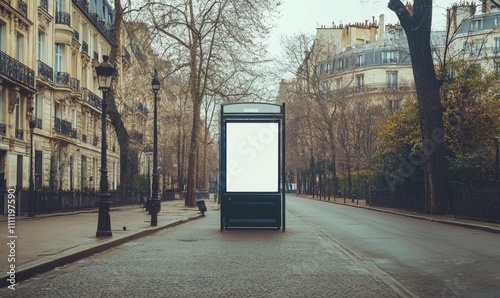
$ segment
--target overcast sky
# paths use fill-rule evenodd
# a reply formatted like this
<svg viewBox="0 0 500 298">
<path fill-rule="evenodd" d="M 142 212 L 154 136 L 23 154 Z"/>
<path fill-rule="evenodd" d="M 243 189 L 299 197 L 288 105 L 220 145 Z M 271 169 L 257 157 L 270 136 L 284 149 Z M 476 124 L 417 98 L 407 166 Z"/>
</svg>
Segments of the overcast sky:
<svg viewBox="0 0 500 298">
<path fill-rule="evenodd" d="M 396 15 L 386 7 L 390 0 L 282 0 L 280 18 L 276 21 L 277 27 L 273 30 L 272 37 L 272 47 L 279 46 L 280 35 L 291 36 L 299 34 L 306 34 L 315 35 L 317 28 L 324 25 L 330 27 L 332 26 L 332 22 L 345 24 L 359 22 L 372 21 L 372 15 L 378 21 L 380 15 L 385 14 L 385 24 L 394 23 L 398 21 Z M 444 29 L 445 19 L 445 9 L 458 0 L 434 0 L 433 17 L 433 21 L 434 27 Z"/>
</svg>

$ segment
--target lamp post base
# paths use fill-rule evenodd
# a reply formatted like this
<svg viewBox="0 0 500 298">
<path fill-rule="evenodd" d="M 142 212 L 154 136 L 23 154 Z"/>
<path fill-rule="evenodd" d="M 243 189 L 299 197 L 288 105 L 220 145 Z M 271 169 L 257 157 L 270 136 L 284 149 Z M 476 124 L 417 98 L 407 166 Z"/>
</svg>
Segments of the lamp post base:
<svg viewBox="0 0 500 298">
<path fill-rule="evenodd" d="M 99 195 L 100 197 L 99 207 L 98 224 L 96 235 L 96 237 L 101 237 L 112 236 L 110 217 L 110 202 L 109 197 L 111 196 L 110 193 L 103 193 Z"/>
<path fill-rule="evenodd" d="M 157 226 L 158 220 L 158 215 L 159 205 L 160 201 L 156 198 L 153 198 L 151 201 L 151 213 L 150 211 L 151 217 L 151 226 Z"/>
</svg>

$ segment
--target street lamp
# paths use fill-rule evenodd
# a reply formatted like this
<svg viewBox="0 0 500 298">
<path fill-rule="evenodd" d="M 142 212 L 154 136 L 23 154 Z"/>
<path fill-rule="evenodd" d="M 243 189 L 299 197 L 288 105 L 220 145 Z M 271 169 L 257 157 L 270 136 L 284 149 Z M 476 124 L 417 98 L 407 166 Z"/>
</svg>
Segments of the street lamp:
<svg viewBox="0 0 500 298">
<path fill-rule="evenodd" d="M 100 199 L 99 206 L 98 225 L 96 235 L 96 237 L 105 236 L 112 236 L 110 217 L 110 199 L 109 186 L 107 172 L 107 160 L 106 129 L 106 122 L 107 110 L 106 93 L 110 90 L 114 73 L 115 75 L 116 69 L 108 61 L 109 57 L 105 55 L 103 57 L 103 61 L 100 65 L 96 67 L 96 74 L 97 74 L 99 89 L 103 92 L 102 105 L 101 128 L 101 167 L 100 171 L 101 175 L 100 180 L 100 193 L 99 195 Z"/>
<path fill-rule="evenodd" d="M 32 107 L 29 113 L 29 118 L 30 140 L 30 162 L 29 169 L 30 173 L 29 182 L 29 205 L 28 216 L 30 217 L 34 217 L 35 215 L 35 202 L 34 191 L 33 168 L 33 133 L 34 129 L 36 126 L 36 120 L 33 112 L 33 108 Z"/>
<path fill-rule="evenodd" d="M 154 76 L 151 83 L 154 94 L 154 120 L 153 143 L 153 163 L 152 186 L 151 212 L 151 226 L 157 226 L 158 212 L 159 207 L 158 190 L 159 181 L 158 180 L 158 138 L 157 115 L 157 100 L 158 102 L 157 94 L 160 88 L 160 82 L 158 76 L 157 70 L 155 67 L 154 72 Z"/>
</svg>

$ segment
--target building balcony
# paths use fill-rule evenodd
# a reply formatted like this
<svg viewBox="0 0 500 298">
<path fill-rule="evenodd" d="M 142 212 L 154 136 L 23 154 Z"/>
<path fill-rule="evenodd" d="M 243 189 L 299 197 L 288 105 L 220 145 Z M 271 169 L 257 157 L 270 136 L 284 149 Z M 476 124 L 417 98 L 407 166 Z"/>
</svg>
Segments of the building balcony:
<svg viewBox="0 0 500 298">
<path fill-rule="evenodd" d="M 21 129 L 15 129 L 15 138 L 21 140 L 23 139 L 24 135 L 24 131 Z"/>
<path fill-rule="evenodd" d="M 31 69 L 19 61 L 11 57 L 5 53 L 0 51 L 0 75 L 6 76 L 6 77 L 23 85 L 28 87 L 33 90 L 35 82 L 35 72 Z"/>
<path fill-rule="evenodd" d="M 78 42 L 80 42 L 80 38 L 79 33 L 78 31 L 74 30 L 73 35 L 73 39 L 77 41 Z"/>
<path fill-rule="evenodd" d="M 26 18 L 27 18 L 27 15 L 28 7 L 27 3 L 21 0 L 18 0 L 18 12 Z"/>
<path fill-rule="evenodd" d="M 54 75 L 53 72 L 53 68 L 49 66 L 43 62 L 39 60 L 38 61 L 38 76 L 41 77 L 45 78 L 51 82 L 53 82 Z"/>
<path fill-rule="evenodd" d="M 72 126 L 71 122 L 55 117 L 54 118 L 54 130 L 58 133 L 68 136 L 72 138 L 76 138 L 77 133 L 76 129 L 73 129 Z"/>
<path fill-rule="evenodd" d="M 81 91 L 80 85 L 80 81 L 78 79 L 74 78 L 70 78 L 70 83 L 71 91 L 74 93 L 80 93 Z"/>
<path fill-rule="evenodd" d="M 101 98 L 91 91 L 85 88 L 83 90 L 83 100 L 91 106 L 95 108 L 100 111 L 102 107 L 102 102 Z"/>
<path fill-rule="evenodd" d="M 42 119 L 40 118 L 36 118 L 35 121 L 35 127 L 41 129 L 42 129 Z"/>
<path fill-rule="evenodd" d="M 87 14 L 89 13 L 89 5 L 88 0 L 73 0 L 72 2 L 76 4 L 81 10 Z"/>
<path fill-rule="evenodd" d="M 88 55 L 89 53 L 88 47 L 88 43 L 84 41 L 82 43 L 82 51 Z"/>
<path fill-rule="evenodd" d="M 54 82 L 57 86 L 66 87 L 70 88 L 70 74 L 65 72 L 55 72 L 54 77 Z"/>
<path fill-rule="evenodd" d="M 69 26 L 71 26 L 71 17 L 69 13 L 67 12 L 60 11 L 56 11 L 56 15 L 55 20 L 56 24 L 61 24 Z"/>
<path fill-rule="evenodd" d="M 48 11 L 48 0 L 38 0 L 38 7 L 44 9 L 46 11 Z"/>
</svg>

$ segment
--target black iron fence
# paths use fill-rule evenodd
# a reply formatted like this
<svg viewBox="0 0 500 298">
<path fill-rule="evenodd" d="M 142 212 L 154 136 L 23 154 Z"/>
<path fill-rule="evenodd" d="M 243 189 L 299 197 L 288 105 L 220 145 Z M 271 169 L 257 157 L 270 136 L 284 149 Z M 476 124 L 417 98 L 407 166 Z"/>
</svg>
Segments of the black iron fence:
<svg viewBox="0 0 500 298">
<path fill-rule="evenodd" d="M 389 190 L 375 190 L 371 189 L 369 192 L 369 206 L 400 209 L 425 213 L 425 200 L 423 196 L 406 194 L 408 193 L 393 192 Z"/>
<path fill-rule="evenodd" d="M 71 212 L 91 209 L 95 209 L 99 207 L 99 191 L 34 191 L 35 205 L 35 214 L 41 214 L 67 212 Z M 149 192 L 140 192 L 126 193 L 115 191 L 111 191 L 111 207 L 130 205 L 134 205 L 141 206 L 149 196 Z M 29 190 L 19 190 L 15 192 L 16 210 L 17 214 L 28 214 L 30 193 Z M 8 211 L 5 206 L 7 202 L 7 191 L 1 191 L 0 200 L 0 215 L 5 215 Z M 165 192 L 159 196 L 162 201 L 172 200 L 175 198 L 175 194 Z"/>
<path fill-rule="evenodd" d="M 459 218 L 484 221 L 496 222 L 500 222 L 500 189 L 481 189 L 479 190 L 460 190 L 455 192 L 454 200 L 455 206 L 454 213 L 455 211 L 455 218 Z"/>
<path fill-rule="evenodd" d="M 451 210 L 456 218 L 493 222 L 500 222 L 500 189 L 492 189 L 458 190 L 453 193 Z M 405 193 L 392 192 L 388 190 L 369 190 L 369 206 L 391 208 L 414 211 L 421 213 L 426 213 L 425 200 L 423 196 L 413 195 Z"/>
</svg>

